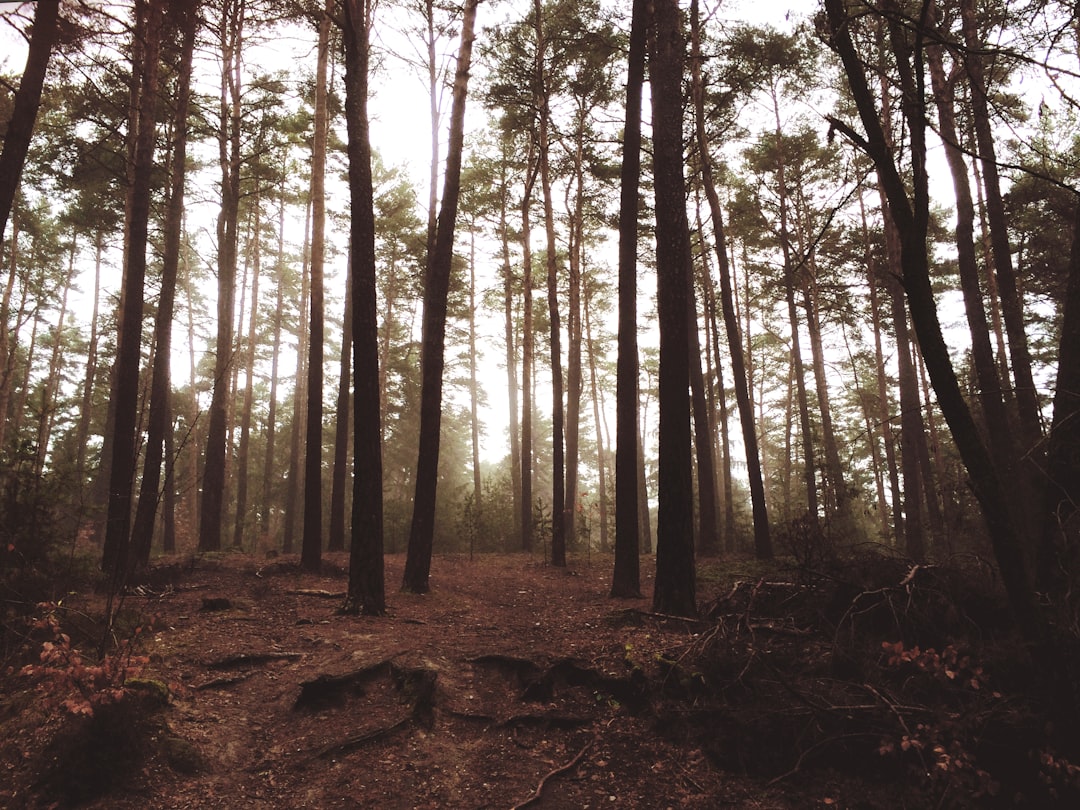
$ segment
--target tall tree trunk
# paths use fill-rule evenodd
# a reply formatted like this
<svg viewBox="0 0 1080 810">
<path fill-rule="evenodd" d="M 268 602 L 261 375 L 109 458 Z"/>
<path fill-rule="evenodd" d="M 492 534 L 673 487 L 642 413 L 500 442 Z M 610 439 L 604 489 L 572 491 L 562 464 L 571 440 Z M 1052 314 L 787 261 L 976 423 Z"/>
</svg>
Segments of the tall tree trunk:
<svg viewBox="0 0 1080 810">
<path fill-rule="evenodd" d="M 882 501 L 882 535 L 888 538 L 891 524 L 894 543 L 904 538 L 904 524 L 901 506 L 902 498 L 899 481 L 899 473 L 896 462 L 895 445 L 887 388 L 883 346 L 878 279 L 880 272 L 871 254 L 869 231 L 864 201 L 860 191 L 859 200 L 861 228 L 865 246 L 864 259 L 866 267 L 872 330 L 874 338 L 874 350 L 876 373 L 877 410 L 876 415 L 880 428 L 890 486 L 891 523 L 884 511 L 884 501 Z M 883 218 L 887 210 L 883 199 Z"/>
<path fill-rule="evenodd" d="M 284 517 L 283 552 L 288 554 L 294 551 L 297 524 L 296 514 L 300 506 L 304 474 L 301 456 L 302 452 L 307 398 L 307 362 L 309 355 L 307 344 L 309 331 L 302 327 L 302 314 L 298 325 L 296 370 L 293 394 L 293 409 L 290 433 L 288 476 L 285 496 Z M 306 216 L 301 279 L 301 297 L 299 311 L 305 314 L 309 309 L 310 282 L 309 267 L 311 208 L 309 199 Z"/>
<path fill-rule="evenodd" d="M 552 480 L 551 529 L 552 533 L 551 562 L 554 566 L 566 566 L 566 524 L 564 422 L 564 387 L 561 344 L 557 250 L 550 164 L 550 151 L 551 147 L 549 98 L 544 60 L 547 52 L 547 36 L 543 21 L 542 0 L 534 0 L 533 9 L 536 40 L 536 60 L 534 77 L 538 120 L 538 151 L 546 237 L 546 266 L 547 296 L 550 336 L 549 342 L 552 395 Z"/>
<path fill-rule="evenodd" d="M 30 40 L 26 64 L 12 103 L 11 116 L 7 125 L 0 157 L 0 253 L 3 247 L 4 236 L 20 180 L 35 124 L 48 64 L 57 38 L 60 0 L 38 0 Z M 1 322 L 6 327 L 6 316 Z"/>
<path fill-rule="evenodd" d="M 422 335 L 420 444 L 417 463 L 414 505 L 403 584 L 403 588 L 414 593 L 426 593 L 429 589 L 429 577 L 433 542 L 440 442 L 445 333 L 448 293 L 452 267 L 455 229 L 460 187 L 460 176 L 464 137 L 465 106 L 474 37 L 473 32 L 478 0 L 467 0 L 463 13 L 461 39 L 454 85 L 445 177 L 434 248 L 429 257 L 424 290 L 424 310 Z"/>
<path fill-rule="evenodd" d="M 342 611 L 350 614 L 385 615 L 382 437 L 379 387 L 374 198 L 372 179 L 370 133 L 367 105 L 369 89 L 369 40 L 371 7 L 367 0 L 344 0 L 344 32 L 346 72 L 346 117 L 347 121 L 351 223 L 350 238 L 350 265 L 353 271 L 352 321 L 354 405 L 353 416 L 353 499 L 348 592 Z"/>
<path fill-rule="evenodd" d="M 971 89 L 972 114 L 980 160 L 983 168 L 983 181 L 995 271 L 1008 338 L 1020 418 L 1021 456 L 1027 459 L 1025 474 L 1033 477 L 1040 465 L 1042 428 L 1037 392 L 1032 375 L 1032 365 L 1024 322 L 1023 304 L 1012 263 L 1007 220 L 1000 185 L 998 166 L 988 107 L 988 90 L 983 59 L 985 49 L 978 32 L 978 19 L 974 0 L 960 0 L 961 20 L 966 47 L 963 58 Z"/>
<path fill-rule="evenodd" d="M 244 348 L 244 373 L 246 381 L 240 417 L 240 434 L 236 456 L 236 507 L 234 521 L 233 547 L 239 549 L 244 548 L 244 540 L 248 523 L 248 489 L 250 462 L 250 440 L 254 395 L 257 330 L 259 321 L 259 285 L 261 274 L 261 195 L 257 189 L 253 200 L 254 216 L 254 246 L 251 250 L 252 273 L 251 290 L 251 300 L 247 336 Z"/>
<path fill-rule="evenodd" d="M 61 379 L 64 340 L 63 336 L 68 310 L 68 303 L 71 286 L 74 280 L 75 258 L 77 251 L 77 235 L 74 233 L 69 250 L 69 260 L 65 279 L 62 285 L 60 308 L 53 334 L 52 348 L 47 376 L 42 387 L 42 401 L 39 413 L 36 456 L 34 469 L 37 477 L 43 473 L 55 417 L 57 395 Z"/>
<path fill-rule="evenodd" d="M 113 447 L 110 461 L 109 494 L 102 568 L 111 575 L 113 592 L 119 588 L 131 561 L 130 540 L 131 503 L 135 476 L 137 449 L 136 427 L 138 410 L 143 300 L 151 200 L 159 69 L 158 60 L 164 4 L 158 0 L 145 0 L 136 4 L 136 15 L 144 15 L 145 23 L 141 26 L 145 39 L 141 52 L 141 62 L 133 65 L 133 81 L 138 83 L 138 114 L 132 124 L 136 131 L 133 167 L 126 232 L 127 256 L 121 297 L 115 381 L 112 396 L 116 404 Z"/>
<path fill-rule="evenodd" d="M 237 266 L 241 156 L 241 74 L 245 0 L 231 0 L 226 5 L 221 25 L 222 70 L 219 107 L 219 162 L 221 170 L 221 206 L 217 220 L 218 274 L 217 330 L 213 387 L 209 413 L 203 478 L 199 533 L 199 551 L 220 551 L 226 481 L 227 419 L 234 336 L 233 325 Z"/>
<path fill-rule="evenodd" d="M 522 294 L 523 305 L 522 352 L 521 473 L 521 498 L 520 511 L 521 549 L 527 552 L 532 552 L 534 538 L 534 525 L 532 495 L 533 471 L 533 376 L 535 337 L 533 331 L 532 260 L 530 211 L 533 185 L 535 181 L 535 167 L 532 163 L 533 157 L 533 145 L 530 140 L 529 169 L 521 203 L 521 238 L 523 259 Z"/>
<path fill-rule="evenodd" d="M 475 228 L 470 228 L 469 287 L 469 321 L 468 330 L 469 364 L 470 417 L 473 485 L 473 506 L 475 514 L 476 525 L 479 526 L 483 510 L 479 439 L 480 425 L 478 414 L 478 405 L 480 390 L 478 379 L 477 337 L 476 326 L 476 257 Z"/>
<path fill-rule="evenodd" d="M 337 396 L 335 410 L 335 433 L 328 549 L 332 552 L 344 551 L 345 547 L 346 520 L 346 492 L 350 411 L 351 407 L 350 386 L 351 379 L 349 362 L 352 344 L 352 272 L 351 259 L 347 263 L 345 297 Z"/>
<path fill-rule="evenodd" d="M 713 179 L 708 139 L 705 131 L 704 98 L 699 61 L 695 59 L 692 66 L 696 137 L 701 164 L 702 182 L 712 217 L 721 288 L 721 301 L 724 317 L 745 449 L 753 513 L 755 554 L 758 558 L 767 559 L 773 556 L 772 545 L 759 451 L 741 334 L 734 301 L 721 208 Z M 693 20 L 696 3 L 691 13 Z"/>
<path fill-rule="evenodd" d="M 650 53 L 654 146 L 657 270 L 657 293 L 660 339 L 659 388 L 659 470 L 657 554 L 653 608 L 656 612 L 689 616 L 697 614 L 692 515 L 693 511 L 689 388 L 688 275 L 692 264 L 683 172 L 683 79 L 684 43 L 677 0 L 660 0 L 654 7 L 655 40 Z"/>
<path fill-rule="evenodd" d="M 313 211 L 311 277 L 310 321 L 307 398 L 304 491 L 304 524 L 300 566 L 308 572 L 318 572 L 321 566 L 322 539 L 322 449 L 324 318 L 324 275 L 326 215 L 325 206 L 325 183 L 328 122 L 327 101 L 328 97 L 327 74 L 334 0 L 326 0 L 319 27 L 311 185 Z"/>
<path fill-rule="evenodd" d="M 596 360 L 596 349 L 592 329 L 590 285 L 585 286 L 583 300 L 583 321 L 585 340 L 585 348 L 588 355 L 589 380 L 596 439 L 598 486 L 598 503 L 600 538 L 599 547 L 602 552 L 609 551 L 609 525 L 607 483 L 607 460 L 605 434 L 602 416 L 602 406 Z"/>
<path fill-rule="evenodd" d="M 521 538 L 523 512 L 522 499 L 522 464 L 521 433 L 518 408 L 518 395 L 517 358 L 514 322 L 514 295 L 513 274 L 510 253 L 510 239 L 506 195 L 500 194 L 499 199 L 499 235 L 502 252 L 503 299 L 504 315 L 504 339 L 509 415 L 510 465 L 513 506 L 513 537 Z M 506 173 L 507 157 L 504 146 L 500 162 L 501 180 L 506 185 Z"/>
<path fill-rule="evenodd" d="M 580 512 L 579 493 L 579 470 L 581 415 L 581 400 L 583 388 L 582 359 L 582 274 L 584 243 L 584 202 L 585 183 L 583 167 L 583 137 L 579 127 L 575 137 L 574 164 L 574 203 L 570 210 L 568 263 L 569 267 L 569 287 L 567 317 L 567 360 L 565 428 L 565 503 L 563 532 L 567 543 L 572 543 L 578 535 Z"/>
<path fill-rule="evenodd" d="M 974 238 L 975 206 L 970 187 L 966 162 L 959 145 L 959 135 L 955 115 L 953 83 L 945 73 L 941 45 L 934 44 L 927 47 L 927 62 L 932 83 L 946 159 L 950 170 L 956 202 L 955 240 L 957 247 L 957 261 L 966 317 L 971 337 L 972 355 L 989 448 L 1000 477 L 1014 482 L 1022 496 L 1009 500 L 1016 525 L 1030 530 L 1029 536 L 1034 540 L 1034 518 L 1035 494 L 1029 477 L 1021 472 L 1014 437 L 997 368 L 980 281 Z"/>
<path fill-rule="evenodd" d="M 615 549 L 611 597 L 640 597 L 639 547 L 641 543 L 639 480 L 642 471 L 640 430 L 638 422 L 639 388 L 639 363 L 637 341 L 637 256 L 642 97 L 644 79 L 649 12 L 647 0 L 633 0 L 629 49 L 621 175 L 621 191 L 619 217 L 618 321 L 617 344 L 615 490 Z"/>
<path fill-rule="evenodd" d="M 87 358 L 83 383 L 79 416 L 76 431 L 76 476 L 81 488 L 86 478 L 87 448 L 92 416 L 94 387 L 98 372 L 97 358 L 99 334 L 99 318 L 102 256 L 104 248 L 104 229 L 99 229 L 95 237 L 94 283 L 90 330 L 87 346 Z M 0 403 L 0 423 L 6 423 L 5 408 Z M 3 447 L 2 428 L 0 426 L 0 447 Z M 4 356 L 2 346 L 0 346 L 0 362 Z"/>
<path fill-rule="evenodd" d="M 284 290 L 285 281 L 283 274 L 285 261 L 284 252 L 285 206 L 285 175 L 283 171 L 279 198 L 278 221 L 278 240 L 276 254 L 276 266 L 277 276 L 275 280 L 276 296 L 273 319 L 273 336 L 271 354 L 270 385 L 266 431 L 266 443 L 261 488 L 260 531 L 264 538 L 269 534 L 270 526 L 271 505 L 273 501 L 273 482 L 276 477 L 275 473 L 277 426 L 277 405 L 278 375 L 283 324 Z"/>
<path fill-rule="evenodd" d="M 165 217 L 161 288 L 155 320 L 154 337 L 155 351 L 153 364 L 146 449 L 143 471 L 133 529 L 136 546 L 136 564 L 141 567 L 148 565 L 159 495 L 162 462 L 166 457 L 167 436 L 171 431 L 171 378 L 172 324 L 175 307 L 175 292 L 178 276 L 183 225 L 186 172 L 188 112 L 195 37 L 198 19 L 197 0 L 183 0 L 170 6 L 170 13 L 175 14 L 182 42 L 172 129 L 173 137 L 169 191 Z"/>
<path fill-rule="evenodd" d="M 719 552 L 719 539 L 718 535 L 715 460 L 713 456 L 713 427 L 705 389 L 705 382 L 701 364 L 701 352 L 696 299 L 692 272 L 688 272 L 687 309 L 688 350 L 694 444 L 697 469 L 699 530 L 697 546 L 701 554 L 713 556 Z"/>
</svg>

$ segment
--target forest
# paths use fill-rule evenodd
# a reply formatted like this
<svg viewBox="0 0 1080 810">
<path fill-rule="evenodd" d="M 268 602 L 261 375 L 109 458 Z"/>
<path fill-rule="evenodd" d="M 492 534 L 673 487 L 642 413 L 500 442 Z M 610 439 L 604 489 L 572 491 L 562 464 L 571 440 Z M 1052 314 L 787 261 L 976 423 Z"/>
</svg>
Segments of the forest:
<svg viewBox="0 0 1080 810">
<path fill-rule="evenodd" d="M 1080 144 L 1080 11 L 1053 0 L 821 0 L 762 10 L 733 0 L 461 0 L 39 0 L 0 4 L 0 600 L 0 715 L 3 806 L 299 806 L 306 769 L 320 788 L 311 806 L 588 806 L 586 769 L 615 806 L 1069 806 L 1080 794 Z M 354 796 L 329 764 L 375 753 L 395 787 Z M 289 762 L 282 738 L 229 716 L 229 695 L 250 714 L 275 705 L 311 763 Z M 464 763 L 431 749 L 438 729 L 486 752 Z M 333 712 L 368 714 L 369 725 L 333 740 Z"/>
</svg>

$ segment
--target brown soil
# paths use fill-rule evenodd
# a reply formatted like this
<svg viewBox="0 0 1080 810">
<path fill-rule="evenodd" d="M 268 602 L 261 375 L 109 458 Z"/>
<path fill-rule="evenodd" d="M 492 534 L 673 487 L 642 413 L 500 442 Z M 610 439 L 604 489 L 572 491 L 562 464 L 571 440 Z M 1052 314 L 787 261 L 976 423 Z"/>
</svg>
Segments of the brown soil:
<svg viewBox="0 0 1080 810">
<path fill-rule="evenodd" d="M 824 728 L 820 714 L 796 712 L 763 682 L 784 690 L 784 655 L 820 669 L 831 639 L 797 623 L 729 616 L 739 563 L 725 563 L 726 576 L 702 577 L 698 601 L 715 606 L 709 620 L 691 621 L 651 614 L 650 599 L 609 599 L 611 559 L 593 556 L 559 570 L 526 555 L 435 558 L 429 595 L 398 593 L 404 558 L 387 557 L 389 616 L 380 618 L 337 615 L 346 584 L 347 556 L 328 555 L 322 576 L 302 574 L 293 560 L 228 555 L 160 568 L 142 593 L 126 596 L 120 614 L 131 628 L 154 617 L 153 628 L 138 637 L 151 662 L 124 700 L 91 720 L 71 716 L 27 677 L 10 671 L 0 713 L 0 807 L 82 806 L 123 810 L 163 808 L 700 808 L 915 807 L 927 796 L 905 783 L 904 770 L 862 770 L 860 756 L 876 759 L 882 736 Z M 699 671 L 696 657 L 723 634 L 727 651 L 758 652 L 730 658 L 728 671 Z M 70 597 L 62 611 L 73 617 L 101 610 L 101 597 Z M 838 696 L 832 688 L 816 698 L 821 705 L 876 703 L 869 694 Z M 773 662 L 760 684 L 750 683 L 751 661 Z M 653 558 L 642 558 L 643 587 L 651 595 Z M 882 699 L 876 717 L 907 710 Z M 158 682 L 170 689 L 166 706 L 153 699 Z"/>
</svg>

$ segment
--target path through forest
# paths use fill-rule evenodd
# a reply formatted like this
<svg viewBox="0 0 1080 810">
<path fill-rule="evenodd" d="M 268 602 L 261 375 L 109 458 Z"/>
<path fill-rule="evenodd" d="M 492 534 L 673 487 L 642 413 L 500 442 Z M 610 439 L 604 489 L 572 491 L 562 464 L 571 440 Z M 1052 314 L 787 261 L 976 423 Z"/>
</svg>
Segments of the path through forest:
<svg viewBox="0 0 1080 810">
<path fill-rule="evenodd" d="M 154 617 L 153 629 L 137 634 L 150 662 L 128 688 L 136 694 L 86 720 L 57 709 L 26 676 L 6 675 L 10 690 L 0 707 L 0 806 L 12 807 L 82 806 L 120 810 L 167 808 L 666 808 L 912 807 L 933 794 L 932 785 L 908 781 L 903 763 L 892 766 L 878 749 L 910 706 L 855 686 L 844 692 L 835 677 L 835 640 L 808 623 L 796 583 L 770 585 L 751 560 L 702 565 L 699 599 L 711 614 L 700 622 L 653 615 L 649 599 L 611 600 L 610 558 L 576 559 L 560 570 L 527 555 L 435 558 L 431 594 L 391 593 L 389 617 L 336 616 L 346 584 L 346 556 L 331 554 L 321 576 L 301 574 L 295 562 L 229 554 L 157 567 L 144 589 L 125 598 L 118 627 L 127 632 Z M 93 614 L 96 597 L 72 594 L 60 609 L 65 630 L 79 643 L 77 616 Z M 806 703 L 856 706 L 872 723 L 849 717 L 830 727 L 829 712 L 807 711 Z M 404 559 L 389 556 L 387 583 L 400 583 Z M 652 558 L 642 558 L 645 592 L 651 592 Z M 168 684 L 169 700 L 162 706 L 159 684 Z M 708 650 L 724 654 L 705 667 Z"/>
</svg>

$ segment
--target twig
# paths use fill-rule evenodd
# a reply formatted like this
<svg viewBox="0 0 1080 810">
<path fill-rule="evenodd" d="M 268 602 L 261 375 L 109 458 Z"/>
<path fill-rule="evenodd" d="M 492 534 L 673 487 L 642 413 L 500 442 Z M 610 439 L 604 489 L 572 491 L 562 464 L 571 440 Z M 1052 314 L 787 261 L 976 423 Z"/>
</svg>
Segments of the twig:
<svg viewBox="0 0 1080 810">
<path fill-rule="evenodd" d="M 590 740 L 569 762 L 549 772 L 541 779 L 532 796 L 531 796 L 523 802 L 514 806 L 511 810 L 521 810 L 534 804 L 540 800 L 544 787 L 549 780 L 576 767 L 595 740 Z"/>
</svg>

